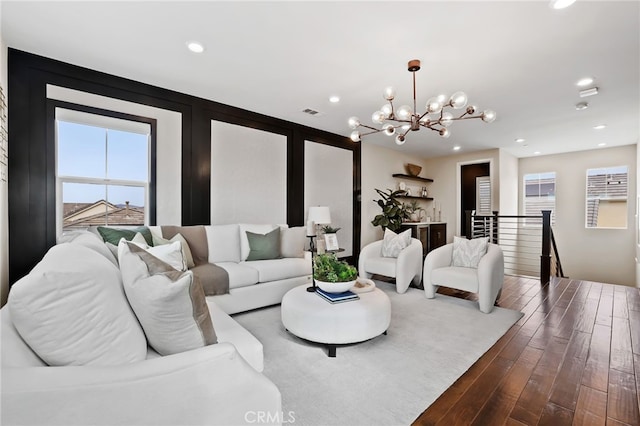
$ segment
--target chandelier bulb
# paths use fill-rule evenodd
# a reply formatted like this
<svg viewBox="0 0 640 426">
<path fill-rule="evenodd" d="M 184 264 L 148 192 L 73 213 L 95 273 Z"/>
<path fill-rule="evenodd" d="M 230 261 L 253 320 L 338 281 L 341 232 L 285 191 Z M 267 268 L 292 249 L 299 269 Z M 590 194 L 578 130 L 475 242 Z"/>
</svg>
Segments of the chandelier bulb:
<svg viewBox="0 0 640 426">
<path fill-rule="evenodd" d="M 496 118 L 496 114 L 494 111 L 490 110 L 485 110 L 482 114 L 482 120 L 488 123 L 489 123 L 493 122 Z"/>
<path fill-rule="evenodd" d="M 383 123 L 385 119 L 385 115 L 382 111 L 378 110 L 373 113 L 371 118 L 374 123 L 382 124 Z"/>
<path fill-rule="evenodd" d="M 443 106 L 443 102 L 438 98 L 440 97 L 433 97 L 429 99 L 428 100 L 426 104 L 426 108 L 429 113 L 438 113 L 442 110 Z"/>
<path fill-rule="evenodd" d="M 395 127 L 392 124 L 388 123 L 383 125 L 383 130 L 385 134 L 385 135 L 390 136 L 394 135 L 396 131 Z"/>
<path fill-rule="evenodd" d="M 446 128 L 442 128 L 444 129 L 440 129 L 439 132 L 440 136 L 444 138 L 449 138 L 450 134 L 449 130 Z"/>
<path fill-rule="evenodd" d="M 403 120 L 409 120 L 411 117 L 413 113 L 412 109 L 408 105 L 404 105 L 397 109 L 397 114 L 398 119 Z"/>
<path fill-rule="evenodd" d="M 356 128 L 360 125 L 360 121 L 357 117 L 353 116 L 348 119 L 348 124 L 351 129 L 355 129 Z"/>
<path fill-rule="evenodd" d="M 397 135 L 395 139 L 395 143 L 398 145 L 403 145 L 405 142 L 405 136 L 403 135 Z"/>
<path fill-rule="evenodd" d="M 356 130 L 351 133 L 350 138 L 353 142 L 360 142 L 361 140 L 361 135 L 359 131 Z"/>
<path fill-rule="evenodd" d="M 453 116 L 451 113 L 447 112 L 446 112 L 442 114 L 442 117 L 439 122 L 442 126 L 449 127 L 453 122 Z"/>
<path fill-rule="evenodd" d="M 389 87 L 385 88 L 383 96 L 385 100 L 392 101 L 395 97 L 395 91 L 393 87 Z"/>
<path fill-rule="evenodd" d="M 473 105 L 469 105 L 468 107 L 467 105 L 466 112 L 467 114 L 471 114 L 470 115 L 475 113 L 477 108 Z"/>
<path fill-rule="evenodd" d="M 389 104 L 384 104 L 380 109 L 384 115 L 385 119 L 386 119 L 390 118 L 393 111 L 392 106 Z"/>
<path fill-rule="evenodd" d="M 453 94 L 450 99 L 450 105 L 455 109 L 460 109 L 465 107 L 468 101 L 467 96 L 464 92 L 459 91 Z"/>
</svg>

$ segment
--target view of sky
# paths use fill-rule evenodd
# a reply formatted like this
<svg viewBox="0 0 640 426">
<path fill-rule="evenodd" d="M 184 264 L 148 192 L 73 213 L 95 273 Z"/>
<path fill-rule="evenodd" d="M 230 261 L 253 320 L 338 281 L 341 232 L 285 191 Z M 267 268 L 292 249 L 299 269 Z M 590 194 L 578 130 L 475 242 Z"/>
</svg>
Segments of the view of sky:
<svg viewBox="0 0 640 426">
<path fill-rule="evenodd" d="M 61 177 L 78 177 L 115 179 L 133 181 L 147 181 L 149 172 L 148 135 L 112 130 L 62 121 L 58 121 L 58 170 L 57 175 Z M 63 203 L 89 203 L 104 199 L 114 204 L 123 204 L 128 200 L 132 206 L 144 206 L 144 188 L 116 185 L 77 183 L 63 183 Z"/>
</svg>

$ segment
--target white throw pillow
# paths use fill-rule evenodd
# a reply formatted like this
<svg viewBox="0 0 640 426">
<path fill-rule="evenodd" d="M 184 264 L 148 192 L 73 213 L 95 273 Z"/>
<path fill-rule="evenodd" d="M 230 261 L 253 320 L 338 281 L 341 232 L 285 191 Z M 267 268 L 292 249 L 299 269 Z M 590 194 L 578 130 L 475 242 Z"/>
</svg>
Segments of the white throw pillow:
<svg viewBox="0 0 640 426">
<path fill-rule="evenodd" d="M 147 343 L 142 330 L 124 295 L 120 274 L 116 266 L 96 251 L 78 244 L 64 243 L 52 247 L 31 272 L 13 285 L 9 294 L 8 306 L 16 328 L 24 340 L 38 356 L 48 364 L 56 366 L 79 365 L 90 365 L 109 366 L 137 362 L 146 359 Z"/>
<path fill-rule="evenodd" d="M 185 271 L 188 269 L 183 250 L 183 247 L 181 241 L 177 240 L 167 244 L 151 247 L 139 240 L 138 235 L 144 240 L 143 236 L 139 233 L 130 241 L 169 265 L 177 271 Z M 123 240 L 127 241 L 123 237 L 120 241 L 121 244 Z M 118 247 L 118 259 L 119 257 L 120 250 Z"/>
<path fill-rule="evenodd" d="M 486 254 L 489 238 L 478 238 L 470 240 L 466 238 L 454 236 L 452 259 L 452 266 L 475 268 L 477 268 L 481 258 Z"/>
<path fill-rule="evenodd" d="M 117 253 L 114 254 L 108 247 L 107 245 L 98 234 L 92 232 L 79 230 L 77 231 L 65 231 L 58 241 L 58 245 L 65 242 L 83 245 L 96 251 L 104 256 L 116 266 L 118 266 L 117 261 Z"/>
<path fill-rule="evenodd" d="M 195 266 L 192 253 L 187 241 L 181 234 L 177 234 L 169 240 L 158 236 L 152 233 L 154 247 L 171 243 L 177 241 L 181 243 L 183 254 L 186 264 L 189 269 Z"/>
<path fill-rule="evenodd" d="M 137 245 L 121 240 L 119 247 L 119 261 L 127 297 L 144 331 L 150 346 L 161 355 L 169 355 L 217 343 L 217 339 L 203 289 L 199 280 L 195 280 L 191 271 L 181 272 L 176 270 Z"/>
<path fill-rule="evenodd" d="M 411 230 L 407 229 L 399 234 L 397 234 L 386 227 L 384 235 L 381 252 L 382 257 L 388 257 L 397 258 L 402 250 L 410 245 L 411 241 Z"/>
<path fill-rule="evenodd" d="M 304 251 L 306 240 L 306 227 L 293 227 L 289 228 L 281 228 L 280 233 L 280 251 L 283 258 L 300 258 L 304 257 Z"/>
</svg>

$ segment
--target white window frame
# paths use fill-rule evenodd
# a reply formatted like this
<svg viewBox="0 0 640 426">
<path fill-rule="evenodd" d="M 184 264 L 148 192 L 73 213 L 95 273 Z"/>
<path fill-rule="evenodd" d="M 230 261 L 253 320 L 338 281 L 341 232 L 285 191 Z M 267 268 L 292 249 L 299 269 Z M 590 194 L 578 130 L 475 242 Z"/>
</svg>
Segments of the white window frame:
<svg viewBox="0 0 640 426">
<path fill-rule="evenodd" d="M 63 187 L 64 183 L 93 184 L 111 186 L 126 186 L 143 188 L 145 204 L 144 215 L 144 225 L 148 226 L 150 219 L 150 192 L 151 170 L 151 126 L 147 123 L 139 122 L 79 111 L 60 107 L 55 108 L 55 151 L 56 159 L 55 164 L 56 186 L 56 231 L 58 239 L 63 233 L 64 217 Z M 147 181 L 104 178 L 93 178 L 87 177 L 58 175 L 58 148 L 59 144 L 58 125 L 60 121 L 101 128 L 105 130 L 105 143 L 108 143 L 108 130 L 114 130 L 147 135 Z"/>
<path fill-rule="evenodd" d="M 611 166 L 591 168 L 586 170 L 585 191 L 585 229 L 628 229 L 629 221 L 628 207 L 629 197 L 629 165 L 620 165 L 618 166 Z M 589 226 L 588 214 L 589 212 L 589 200 L 607 200 L 605 201 L 615 200 L 620 202 L 624 201 L 625 205 L 625 225 L 617 227 L 597 226 L 597 221 L 595 226 Z M 626 178 L 625 197 L 609 197 L 605 195 L 604 197 L 596 196 L 589 196 L 589 182 L 590 172 L 602 170 L 605 174 L 605 177 L 609 175 L 611 171 L 623 168 L 625 169 Z M 605 183 L 605 192 L 607 188 L 608 183 Z"/>
</svg>

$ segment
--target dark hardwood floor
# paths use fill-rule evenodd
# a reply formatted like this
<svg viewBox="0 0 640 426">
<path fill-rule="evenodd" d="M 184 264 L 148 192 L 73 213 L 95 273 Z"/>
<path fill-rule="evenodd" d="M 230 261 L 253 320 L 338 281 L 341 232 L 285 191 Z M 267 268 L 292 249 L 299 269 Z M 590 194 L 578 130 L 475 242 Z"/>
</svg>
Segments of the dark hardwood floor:
<svg viewBox="0 0 640 426">
<path fill-rule="evenodd" d="M 556 279 L 541 288 L 539 280 L 507 276 L 498 306 L 522 311 L 525 315 L 485 354 L 442 395 L 415 420 L 414 425 L 610 425 L 640 425 L 640 289 L 578 280 Z M 441 289 L 442 293 L 464 298 L 474 298 L 473 294 L 452 290 Z"/>
</svg>

